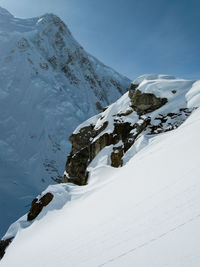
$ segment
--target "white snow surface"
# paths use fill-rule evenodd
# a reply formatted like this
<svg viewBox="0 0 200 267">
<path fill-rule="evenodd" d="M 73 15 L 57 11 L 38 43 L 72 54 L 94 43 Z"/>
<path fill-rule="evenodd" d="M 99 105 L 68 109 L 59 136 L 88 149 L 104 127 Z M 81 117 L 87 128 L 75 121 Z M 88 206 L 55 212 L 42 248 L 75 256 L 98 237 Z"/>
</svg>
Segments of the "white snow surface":
<svg viewBox="0 0 200 267">
<path fill-rule="evenodd" d="M 0 7 L 0 130 L 0 207 L 2 214 L 0 225 L 0 237 L 5 231 L 9 224 L 26 212 L 31 201 L 35 196 L 53 182 L 51 178 L 62 177 L 66 156 L 70 150 L 69 136 L 80 123 L 98 112 L 97 107 L 106 106 L 118 99 L 128 88 L 130 84 L 130 80 L 106 66 L 90 55 L 76 42 L 66 25 L 56 16 L 52 14 L 46 14 L 40 17 L 28 19 L 15 18 L 6 10 Z"/>
<path fill-rule="evenodd" d="M 142 75 L 136 78 L 133 82 L 134 84 L 138 84 L 142 83 L 143 80 L 152 80 L 163 79 L 167 80 L 168 79 L 176 79 L 176 77 L 170 75 L 160 74 L 146 74 Z"/>
<path fill-rule="evenodd" d="M 199 155 L 200 140 L 199 136 L 200 128 L 200 107 L 179 127 L 175 130 L 151 138 L 146 146 L 140 149 L 132 157 L 124 167 L 117 169 L 107 166 L 106 153 L 102 154 L 91 167 L 90 183 L 86 186 L 80 187 L 70 185 L 57 185 L 56 201 L 59 191 L 64 197 L 66 204 L 62 204 L 55 210 L 50 209 L 45 211 L 46 215 L 38 218 L 27 228 L 20 227 L 15 239 L 8 248 L 5 256 L 0 263 L 0 267 L 17 267 L 30 266 L 51 267 L 60 266 L 81 267 L 112 266 L 119 267 L 123 266 L 130 267 L 134 266 L 141 267 L 189 267 L 195 267 L 200 266 L 200 256 L 199 252 L 200 242 L 200 182 L 199 178 L 200 174 Z"/>
<path fill-rule="evenodd" d="M 95 130 L 101 128 L 105 122 L 108 122 L 108 126 L 98 135 L 93 139 L 93 143 L 102 135 L 106 133 L 112 133 L 114 129 L 114 125 L 116 122 L 120 123 L 124 123 L 128 122 L 133 126 L 136 122 L 138 125 L 143 123 L 146 118 L 151 118 L 151 124 L 156 125 L 161 122 L 157 119 L 161 116 L 166 116 L 169 114 L 180 114 L 175 118 L 169 116 L 167 121 L 164 126 L 165 130 L 169 129 L 171 124 L 175 123 L 179 126 L 186 118 L 185 113 L 181 114 L 181 110 L 186 109 L 191 112 L 196 108 L 200 107 L 200 81 L 185 80 L 166 75 L 158 75 L 148 74 L 137 78 L 133 83 L 139 86 L 135 89 L 145 93 L 155 94 L 154 95 L 160 98 L 167 98 L 167 103 L 160 108 L 152 112 L 143 115 L 139 117 L 137 113 L 130 107 L 131 103 L 130 99 L 127 92 L 119 99 L 114 103 L 109 106 L 105 111 L 99 114 L 92 117 L 78 126 L 73 133 L 77 134 L 82 128 L 91 124 L 95 126 Z M 133 155 L 133 149 L 137 154 L 137 149 L 138 141 L 137 144 L 132 147 L 130 152 L 125 156 L 125 162 L 127 162 L 129 155 Z M 146 144 L 147 140 L 150 137 L 145 137 L 144 144 Z M 132 113 L 128 114 L 126 113 L 132 109 Z"/>
</svg>

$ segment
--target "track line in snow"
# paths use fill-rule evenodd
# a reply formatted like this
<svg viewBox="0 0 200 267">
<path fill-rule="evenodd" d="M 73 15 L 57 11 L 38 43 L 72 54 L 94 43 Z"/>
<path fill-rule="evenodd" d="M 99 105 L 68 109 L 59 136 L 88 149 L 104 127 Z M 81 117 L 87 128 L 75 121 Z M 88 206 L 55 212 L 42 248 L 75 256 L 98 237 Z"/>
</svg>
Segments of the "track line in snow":
<svg viewBox="0 0 200 267">
<path fill-rule="evenodd" d="M 175 227 L 170 229 L 170 230 L 162 234 L 157 237 L 150 240 L 138 246 L 123 253 L 114 258 L 111 259 L 107 261 L 102 264 L 101 264 L 96 267 L 100 267 L 108 265 L 108 264 L 117 260 L 128 255 L 128 254 L 132 253 L 137 250 L 149 245 L 150 244 L 157 241 L 165 236 L 190 223 L 196 220 L 200 219 L 200 212 L 198 215 L 188 220 L 183 223 L 182 223 Z"/>
</svg>

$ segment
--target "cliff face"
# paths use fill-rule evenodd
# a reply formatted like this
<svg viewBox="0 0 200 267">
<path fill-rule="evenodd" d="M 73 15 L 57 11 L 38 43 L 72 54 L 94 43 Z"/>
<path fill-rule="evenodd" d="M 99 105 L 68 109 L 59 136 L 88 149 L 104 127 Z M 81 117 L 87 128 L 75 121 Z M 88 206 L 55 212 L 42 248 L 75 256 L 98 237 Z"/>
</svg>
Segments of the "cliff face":
<svg viewBox="0 0 200 267">
<path fill-rule="evenodd" d="M 190 90 L 193 86 L 194 82 L 186 81 L 162 75 L 155 78 L 148 75 L 143 77 L 139 77 L 131 86 L 128 93 L 121 97 L 117 102 L 110 106 L 103 112 L 87 121 L 76 129 L 69 139 L 72 144 L 72 149 L 70 154 L 67 159 L 65 171 L 62 182 L 71 182 L 80 185 L 86 185 L 89 177 L 89 167 L 95 157 L 107 146 L 108 160 L 107 164 L 116 167 L 122 166 L 124 162 L 127 162 L 130 153 L 135 149 L 134 144 L 139 142 L 143 139 L 147 140 L 154 135 L 166 132 L 174 129 L 181 125 L 196 107 L 195 105 L 189 103 L 187 96 Z"/>
</svg>

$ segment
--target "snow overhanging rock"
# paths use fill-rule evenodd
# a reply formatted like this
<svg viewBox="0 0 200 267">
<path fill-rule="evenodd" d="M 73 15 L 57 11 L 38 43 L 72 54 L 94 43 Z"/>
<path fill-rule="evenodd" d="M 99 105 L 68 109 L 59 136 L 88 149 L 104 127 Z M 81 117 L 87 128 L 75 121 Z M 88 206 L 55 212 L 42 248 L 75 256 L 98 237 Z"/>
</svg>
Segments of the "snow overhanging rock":
<svg viewBox="0 0 200 267">
<path fill-rule="evenodd" d="M 86 185 L 88 180 L 89 174 L 88 167 L 96 156 L 101 151 L 106 147 L 111 147 L 108 166 L 119 167 L 123 165 L 123 158 L 128 150 L 132 147 L 138 138 L 145 135 L 149 136 L 169 131 L 178 127 L 191 113 L 196 107 L 188 108 L 185 102 L 175 105 L 172 104 L 175 98 L 177 100 L 181 92 L 179 87 L 182 87 L 182 81 L 169 76 L 161 75 L 152 81 L 150 75 L 146 81 L 143 77 L 140 84 L 132 83 L 128 93 L 120 98 L 117 102 L 110 106 L 103 112 L 87 121 L 77 128 L 69 139 L 72 144 L 72 149 L 70 154 L 67 159 L 64 175 L 62 179 L 63 182 L 71 182 L 80 185 Z M 157 89 L 160 82 L 163 86 L 163 92 Z M 184 82 L 187 86 L 188 81 Z M 153 86 L 155 83 L 155 89 Z"/>
</svg>

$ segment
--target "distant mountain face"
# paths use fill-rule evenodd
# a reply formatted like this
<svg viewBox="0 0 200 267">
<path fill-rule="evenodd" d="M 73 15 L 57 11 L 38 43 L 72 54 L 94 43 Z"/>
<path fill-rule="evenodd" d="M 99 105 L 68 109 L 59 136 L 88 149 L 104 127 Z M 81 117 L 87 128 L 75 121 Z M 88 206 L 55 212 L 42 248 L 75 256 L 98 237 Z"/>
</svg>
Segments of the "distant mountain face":
<svg viewBox="0 0 200 267">
<path fill-rule="evenodd" d="M 48 14 L 37 18 L 25 19 L 14 18 L 6 9 L 0 8 L 0 136 L 0 184 L 0 209 L 5 221 L 1 221 L 1 229 L 5 232 L 5 224 L 8 224 L 20 215 L 19 211 L 23 214 L 32 197 L 42 190 L 51 182 L 60 178 L 63 173 L 66 156 L 70 149 L 68 138 L 77 125 L 86 119 L 102 110 L 106 106 L 113 102 L 127 90 L 130 85 L 130 80 L 106 66 L 85 51 L 72 36 L 68 28 L 56 15 Z"/>
</svg>

